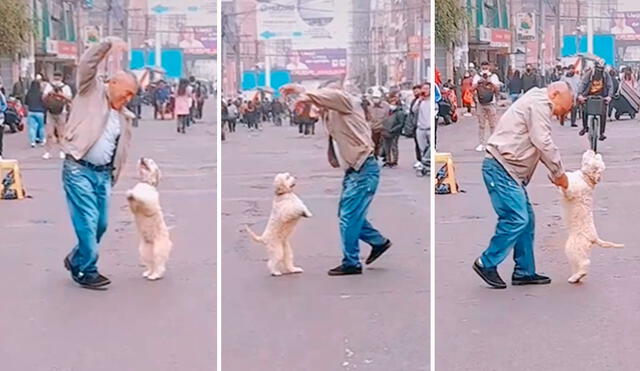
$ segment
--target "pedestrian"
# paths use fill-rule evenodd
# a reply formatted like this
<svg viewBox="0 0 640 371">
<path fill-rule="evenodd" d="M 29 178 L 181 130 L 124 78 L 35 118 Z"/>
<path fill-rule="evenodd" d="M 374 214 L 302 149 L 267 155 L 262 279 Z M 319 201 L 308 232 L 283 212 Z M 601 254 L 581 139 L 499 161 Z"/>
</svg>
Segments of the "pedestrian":
<svg viewBox="0 0 640 371">
<path fill-rule="evenodd" d="M 232 133 L 236 131 L 236 124 L 238 117 L 238 109 L 236 105 L 230 99 L 227 105 L 227 106 L 228 123 L 229 131 L 229 132 L 233 132 Z"/>
<path fill-rule="evenodd" d="M 193 101 L 192 96 L 189 85 L 189 80 L 185 79 L 180 79 L 177 91 L 175 95 L 175 113 L 177 117 L 177 132 L 179 133 L 186 134 L 186 128 L 189 124 L 191 109 Z M 223 123 L 224 126 L 224 120 Z"/>
<path fill-rule="evenodd" d="M 158 113 L 160 113 L 160 119 L 163 120 L 170 100 L 171 95 L 170 88 L 164 80 L 160 80 L 155 90 L 154 95 L 154 119 L 158 120 Z"/>
<path fill-rule="evenodd" d="M 399 153 L 398 143 L 406 118 L 405 112 L 397 94 L 393 94 L 389 97 L 390 115 L 383 121 L 383 139 L 384 167 L 394 168 L 398 165 Z"/>
<path fill-rule="evenodd" d="M 490 71 L 490 67 L 488 62 L 483 62 L 481 66 L 481 73 L 475 77 L 473 89 L 476 95 L 478 104 L 477 109 L 477 114 L 479 126 L 479 143 L 475 150 L 482 153 L 485 149 L 486 141 L 486 128 L 488 125 L 490 133 L 493 133 L 497 120 L 496 98 L 500 87 L 500 82 L 497 76 Z"/>
<path fill-rule="evenodd" d="M 12 96 L 16 99 L 20 100 L 21 103 L 24 103 L 24 100 L 29 87 L 29 86 L 28 82 L 26 78 L 22 76 L 20 76 L 16 82 L 14 84 L 12 90 Z"/>
<path fill-rule="evenodd" d="M 572 65 L 568 65 L 565 74 L 560 80 L 564 82 L 570 86 L 574 96 L 575 100 L 574 104 L 571 110 L 570 115 L 571 127 L 577 127 L 576 121 L 577 119 L 577 111 L 579 106 L 577 100 L 578 92 L 580 81 L 580 77 L 575 71 L 575 67 Z M 565 117 L 561 117 L 561 125 L 565 125 L 564 124 Z"/>
<path fill-rule="evenodd" d="M 196 110 L 196 117 L 201 120 L 203 117 L 204 106 L 205 102 L 208 98 L 208 91 L 204 83 L 200 82 L 197 82 L 195 93 Z"/>
<path fill-rule="evenodd" d="M 535 214 L 526 189 L 539 162 L 543 163 L 548 169 L 555 185 L 567 189 L 568 180 L 563 167 L 559 150 L 552 140 L 551 129 L 553 116 L 562 116 L 569 112 L 574 102 L 573 95 L 568 85 L 562 81 L 551 84 L 548 88 L 534 88 L 525 94 L 507 110 L 498 123 L 496 130 L 487 143 L 487 154 L 483 162 L 482 169 L 483 178 L 493 207 L 498 216 L 497 226 L 488 247 L 473 264 L 474 271 L 489 285 L 496 288 L 506 288 L 506 284 L 498 274 L 497 267 L 507 256 L 510 250 L 514 249 L 515 268 L 512 277 L 512 285 L 550 284 L 550 278 L 537 274 L 535 265 L 534 252 Z"/>
<path fill-rule="evenodd" d="M 519 98 L 523 91 L 523 84 L 522 79 L 520 75 L 520 71 L 516 69 L 508 83 L 507 87 L 508 89 L 512 104 Z"/>
<path fill-rule="evenodd" d="M 29 130 L 29 139 L 31 147 L 35 148 L 38 143 L 44 145 L 46 141 L 45 132 L 45 115 L 46 109 L 43 102 L 42 85 L 40 80 L 33 80 L 25 98 L 25 103 L 28 113 L 27 118 Z"/>
<path fill-rule="evenodd" d="M 535 87 L 540 87 L 540 82 L 537 74 L 533 68 L 531 64 L 527 64 L 525 72 L 522 78 L 523 92 L 526 93 L 531 89 Z"/>
<path fill-rule="evenodd" d="M 416 135 L 417 124 L 418 116 L 419 104 L 422 93 L 422 84 L 417 84 L 412 87 L 413 94 L 413 98 L 409 106 L 409 114 L 407 120 L 403 129 L 403 134 L 414 139 L 414 150 L 416 161 L 414 164 L 414 168 L 418 169 L 421 165 L 422 156 Z"/>
<path fill-rule="evenodd" d="M 372 130 L 372 138 L 375 150 L 374 153 L 376 157 L 383 156 L 382 150 L 383 132 L 383 122 L 386 120 L 390 113 L 390 106 L 383 98 L 382 92 L 376 90 L 371 97 L 371 105 L 369 106 L 371 130 Z"/>
<path fill-rule="evenodd" d="M 415 137 L 418 145 L 419 155 L 418 166 L 414 167 L 418 176 L 425 176 L 429 174 L 431 165 L 430 156 L 430 136 L 431 124 L 433 120 L 431 109 L 432 105 L 431 96 L 431 84 L 427 82 L 422 85 L 420 97 L 417 106 L 417 121 Z"/>
<path fill-rule="evenodd" d="M 258 128 L 258 119 L 259 113 L 253 101 L 249 100 L 247 104 L 245 111 L 245 116 L 249 130 L 251 131 L 259 129 Z"/>
<path fill-rule="evenodd" d="M 62 139 L 64 127 L 66 122 L 70 104 L 73 97 L 71 89 L 63 80 L 63 76 L 61 72 L 54 72 L 52 83 L 46 83 L 43 94 L 43 99 L 46 109 L 46 123 L 45 127 L 46 133 L 46 151 L 43 156 L 43 159 L 47 160 L 51 158 L 51 154 L 54 148 L 55 144 L 59 145 Z M 59 154 L 60 159 L 65 159 L 65 153 L 60 149 Z"/>
<path fill-rule="evenodd" d="M 272 103 L 271 106 L 271 111 L 273 116 L 274 124 L 277 126 L 282 126 L 282 117 L 284 113 L 284 106 L 280 98 L 275 98 Z"/>
<path fill-rule="evenodd" d="M 0 93 L 0 161 L 2 160 L 3 152 L 3 140 L 5 128 L 5 113 L 8 107 L 8 105 L 7 100 L 5 96 L 1 91 Z"/>
<path fill-rule="evenodd" d="M 328 160 L 332 167 L 337 168 L 342 167 L 345 171 L 339 207 L 339 222 L 343 256 L 342 263 L 328 272 L 330 276 L 362 274 L 359 241 L 361 240 L 373 247 L 365 264 L 371 264 L 392 246 L 391 241 L 383 236 L 367 219 L 367 213 L 379 183 L 380 169 L 374 155 L 374 144 L 372 140 L 370 127 L 365 119 L 358 96 L 354 95 L 355 89 L 351 86 L 348 94 L 336 82 L 314 91 L 305 91 L 300 85 L 288 85 L 282 88 L 283 94 L 299 93 L 298 102 L 311 103 L 326 112 L 325 121 L 329 136 Z M 339 154 L 334 150 L 337 145 Z"/>
<path fill-rule="evenodd" d="M 124 107 L 139 89 L 136 76 L 129 72 L 119 71 L 109 78 L 107 83 L 102 83 L 97 77 L 99 66 L 110 54 L 119 55 L 127 50 L 127 44 L 119 38 L 111 37 L 85 51 L 78 65 L 78 93 L 72 103 L 72 107 L 65 131 L 74 135 L 63 137 L 62 147 L 66 155 L 62 172 L 62 179 L 72 224 L 79 242 L 64 259 L 64 265 L 70 272 L 72 279 L 82 287 L 92 289 L 103 289 L 112 282 L 105 276 L 99 273 L 97 265 L 99 244 L 107 228 L 108 222 L 108 213 L 112 186 L 116 184 L 124 168 L 131 139 L 131 121 L 136 116 Z"/>
<path fill-rule="evenodd" d="M 611 80 L 612 84 L 613 92 L 612 96 L 616 96 L 618 94 L 620 86 L 620 81 L 618 76 L 618 72 L 613 68 L 609 69 L 609 73 Z M 610 120 L 613 112 L 613 104 L 608 104 L 608 109 L 607 116 Z"/>
<path fill-rule="evenodd" d="M 462 98 L 462 102 L 463 106 L 466 110 L 464 114 L 465 117 L 469 117 L 472 116 L 471 111 L 472 113 L 473 99 L 473 78 L 470 72 L 466 71 L 463 78 L 461 85 Z"/>
</svg>

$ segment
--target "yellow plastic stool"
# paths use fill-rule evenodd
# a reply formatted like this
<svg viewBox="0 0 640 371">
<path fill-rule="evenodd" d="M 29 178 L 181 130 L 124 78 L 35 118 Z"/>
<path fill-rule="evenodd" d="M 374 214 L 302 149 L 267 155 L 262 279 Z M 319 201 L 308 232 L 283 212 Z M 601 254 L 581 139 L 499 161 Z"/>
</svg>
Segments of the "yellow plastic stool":
<svg viewBox="0 0 640 371">
<path fill-rule="evenodd" d="M 8 173 L 13 172 L 14 184 L 10 187 L 15 190 L 17 195 L 18 199 L 25 199 L 25 193 L 18 161 L 16 160 L 0 160 L 0 194 L 4 194 L 4 187 L 2 184 L 2 182 Z"/>
<path fill-rule="evenodd" d="M 442 183 L 449 185 L 452 194 L 458 193 L 458 187 L 456 178 L 455 173 L 455 168 L 453 160 L 451 153 L 435 153 L 435 164 L 442 163 L 446 163 L 447 167 L 447 176 Z"/>
</svg>

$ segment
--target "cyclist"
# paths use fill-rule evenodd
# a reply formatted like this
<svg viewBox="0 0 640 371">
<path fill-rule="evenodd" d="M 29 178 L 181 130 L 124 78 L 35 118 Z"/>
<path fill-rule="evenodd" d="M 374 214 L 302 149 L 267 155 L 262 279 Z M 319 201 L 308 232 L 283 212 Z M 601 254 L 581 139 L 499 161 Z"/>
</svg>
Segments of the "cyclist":
<svg viewBox="0 0 640 371">
<path fill-rule="evenodd" d="M 589 97 L 598 96 L 603 97 L 606 103 L 603 111 L 600 115 L 600 127 L 599 140 L 602 141 L 606 139 L 605 133 L 606 117 L 606 106 L 611 100 L 615 92 L 612 81 L 611 76 L 604 71 L 604 66 L 600 63 L 596 61 L 594 68 L 584 74 L 578 89 L 578 99 L 579 103 L 584 104 Z M 583 123 L 583 127 L 579 134 L 581 137 L 589 131 L 588 126 L 588 115 L 584 109 L 582 115 Z M 596 136 L 598 133 L 594 133 Z"/>
</svg>

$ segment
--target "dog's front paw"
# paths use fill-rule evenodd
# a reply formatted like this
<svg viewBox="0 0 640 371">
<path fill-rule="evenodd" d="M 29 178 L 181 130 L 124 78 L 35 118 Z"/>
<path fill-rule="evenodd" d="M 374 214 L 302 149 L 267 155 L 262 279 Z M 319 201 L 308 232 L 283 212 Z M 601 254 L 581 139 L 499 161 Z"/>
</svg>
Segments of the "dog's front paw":
<svg viewBox="0 0 640 371">
<path fill-rule="evenodd" d="M 307 218 L 309 218 L 313 217 L 313 214 L 310 212 L 308 211 L 304 213 L 303 216 Z"/>
<path fill-rule="evenodd" d="M 282 276 L 282 272 L 278 271 L 273 271 L 272 270 L 271 275 L 275 277 Z"/>
<path fill-rule="evenodd" d="M 300 267 L 294 267 L 289 271 L 292 273 L 302 273 L 305 271 Z"/>
<path fill-rule="evenodd" d="M 163 275 L 159 273 L 151 273 L 146 277 L 147 279 L 152 281 L 161 279 L 162 277 L 163 279 Z"/>
<path fill-rule="evenodd" d="M 147 270 L 142 273 L 142 277 L 147 278 L 151 275 L 151 271 L 149 270 Z"/>
<path fill-rule="evenodd" d="M 580 282 L 582 278 L 586 277 L 586 273 L 578 273 L 576 274 L 575 274 L 568 279 L 568 282 L 572 284 L 576 284 Z"/>
</svg>

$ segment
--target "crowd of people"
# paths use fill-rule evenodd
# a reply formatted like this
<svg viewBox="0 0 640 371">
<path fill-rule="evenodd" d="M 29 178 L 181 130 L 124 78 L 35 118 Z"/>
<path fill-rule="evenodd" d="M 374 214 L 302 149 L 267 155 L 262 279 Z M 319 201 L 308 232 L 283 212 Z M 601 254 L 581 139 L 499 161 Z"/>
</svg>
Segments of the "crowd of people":
<svg viewBox="0 0 640 371">
<path fill-rule="evenodd" d="M 398 167 L 399 151 L 398 146 L 399 138 L 403 135 L 414 139 L 416 161 L 414 165 L 417 175 L 422 176 L 428 175 L 430 171 L 430 148 L 429 135 L 432 121 L 431 110 L 430 83 L 414 85 L 412 94 L 399 90 L 393 90 L 388 92 L 376 89 L 368 95 L 354 90 L 348 93 L 358 102 L 363 114 L 371 129 L 371 136 L 375 146 L 375 154 L 382 162 L 384 167 L 393 168 Z M 237 98 L 224 100 L 222 106 L 222 123 L 223 141 L 225 137 L 224 133 L 235 133 L 237 123 L 245 125 L 249 131 L 260 130 L 267 122 L 280 127 L 285 123 L 298 128 L 299 135 L 303 137 L 315 135 L 317 123 L 326 120 L 327 112 L 311 102 L 298 102 L 293 96 L 271 98 L 265 91 L 259 91 L 250 99 Z"/>
<path fill-rule="evenodd" d="M 600 116 L 600 132 L 596 134 L 601 141 L 606 140 L 606 121 L 613 116 L 618 119 L 626 113 L 633 119 L 638 112 L 640 100 L 640 70 L 629 67 L 614 68 L 606 65 L 600 60 L 587 62 L 578 60 L 575 64 L 559 65 L 541 72 L 529 63 L 523 71 L 511 67 L 503 74 L 490 62 L 481 62 L 479 71 L 472 65 L 463 75 L 459 88 L 464 116 L 471 116 L 474 111 L 478 122 L 478 144 L 475 149 L 480 152 L 485 152 L 488 137 L 493 133 L 498 120 L 497 109 L 499 102 L 514 103 L 524 94 L 535 88 L 543 88 L 555 82 L 561 81 L 569 86 L 574 95 L 575 103 L 571 111 L 564 116 L 558 118 L 563 126 L 568 118 L 571 127 L 578 127 L 577 121 L 581 117 L 582 124 L 578 134 L 582 136 L 588 132 L 588 117 L 584 105 L 590 97 L 603 97 L 606 106 Z M 443 91 L 455 91 L 457 86 L 450 80 L 440 86 Z M 452 120 L 446 114 L 440 113 L 445 125 L 450 124 Z M 443 97 L 443 106 L 448 107 L 457 103 Z M 456 100 L 454 94 L 452 100 Z"/>
<path fill-rule="evenodd" d="M 61 72 L 54 72 L 50 79 L 39 73 L 31 81 L 21 76 L 14 84 L 9 95 L 4 87 L 0 88 L 0 125 L 0 151 L 0 160 L 3 154 L 3 140 L 5 128 L 12 132 L 20 131 L 26 126 L 29 143 L 32 148 L 40 146 L 45 147 L 45 153 L 41 156 L 46 160 L 51 159 L 61 140 L 62 130 L 71 109 L 71 103 L 76 94 L 75 84 L 66 82 Z M 209 90 L 205 84 L 192 76 L 188 79 L 184 78 L 173 84 L 162 80 L 150 83 L 144 90 L 141 86 L 136 94 L 126 107 L 136 115 L 132 126 L 137 126 L 142 113 L 142 106 L 145 101 L 154 107 L 154 118 L 164 119 L 166 114 L 177 120 L 177 133 L 186 133 L 186 128 L 203 116 L 204 104 L 209 94 Z M 60 159 L 64 159 L 65 154 L 58 147 Z"/>
</svg>

